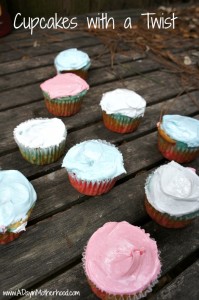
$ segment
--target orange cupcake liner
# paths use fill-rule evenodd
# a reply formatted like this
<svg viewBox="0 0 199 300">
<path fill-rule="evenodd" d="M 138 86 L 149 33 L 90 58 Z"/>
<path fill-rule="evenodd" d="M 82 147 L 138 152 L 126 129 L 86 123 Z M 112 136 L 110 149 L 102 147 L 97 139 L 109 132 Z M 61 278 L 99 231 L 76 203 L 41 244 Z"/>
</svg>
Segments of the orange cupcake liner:
<svg viewBox="0 0 199 300">
<path fill-rule="evenodd" d="M 81 109 L 82 99 L 78 99 L 78 101 L 73 101 L 66 103 L 57 103 L 53 101 L 51 101 L 47 98 L 45 98 L 45 103 L 47 108 L 50 113 L 56 116 L 70 116 L 76 114 Z"/>
<path fill-rule="evenodd" d="M 96 296 L 102 300 L 138 300 L 144 297 L 146 297 L 147 294 L 152 291 L 152 287 L 156 284 L 157 284 L 158 280 L 156 280 L 150 284 L 148 288 L 143 291 L 136 294 L 124 295 L 126 294 L 117 295 L 109 294 L 104 291 L 102 291 L 98 288 L 96 286 L 92 281 L 88 279 L 88 277 L 87 276 L 87 280 L 93 292 Z"/>
<path fill-rule="evenodd" d="M 0 243 L 1 245 L 6 244 L 10 242 L 11 242 L 16 239 L 20 236 L 22 232 L 16 233 L 11 232 L 8 232 L 4 233 L 0 233 Z"/>
<path fill-rule="evenodd" d="M 116 178 L 112 179 L 108 179 L 108 180 L 92 182 L 93 181 L 86 181 L 79 179 L 74 175 L 76 174 L 68 173 L 69 180 L 72 186 L 79 192 L 83 194 L 91 196 L 100 195 L 108 192 L 114 185 L 117 179 Z"/>
<path fill-rule="evenodd" d="M 195 147 L 193 148 L 189 147 L 184 143 L 176 141 L 167 136 L 165 132 L 158 126 L 158 148 L 162 155 L 169 160 L 173 160 L 179 163 L 185 163 L 190 162 L 199 156 L 199 147 Z"/>
<path fill-rule="evenodd" d="M 122 116 L 111 114 L 106 114 L 106 112 L 104 111 L 102 112 L 103 116 L 103 120 L 104 124 L 109 130 L 119 133 L 129 133 L 135 131 L 138 127 L 141 121 L 142 117 L 137 118 L 133 118 L 135 119 L 126 116 Z"/>
<path fill-rule="evenodd" d="M 145 198 L 145 207 L 148 214 L 155 222 L 164 227 L 169 228 L 181 228 L 185 227 L 191 223 L 194 219 L 186 219 L 182 220 L 182 218 L 174 217 L 173 218 L 168 215 L 169 214 L 164 214 L 156 210 L 149 202 L 147 198 Z"/>
</svg>

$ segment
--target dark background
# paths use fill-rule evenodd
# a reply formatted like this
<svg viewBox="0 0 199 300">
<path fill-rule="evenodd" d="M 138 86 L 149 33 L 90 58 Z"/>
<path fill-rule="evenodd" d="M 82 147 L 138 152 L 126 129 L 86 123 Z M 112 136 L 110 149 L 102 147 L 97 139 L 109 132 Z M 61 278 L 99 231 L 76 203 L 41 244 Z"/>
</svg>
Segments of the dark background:
<svg viewBox="0 0 199 300">
<path fill-rule="evenodd" d="M 199 0 L 162 0 L 164 1 L 158 0 L 0 0 L 0 3 L 3 3 L 13 18 L 19 11 L 22 15 L 22 17 L 47 17 L 54 16 L 55 11 L 61 16 L 72 16 L 79 15 L 92 12 L 105 12 L 115 10 L 138 8 L 144 9 L 156 7 L 160 6 L 176 6 L 182 4 L 194 4 L 199 3 Z"/>
</svg>

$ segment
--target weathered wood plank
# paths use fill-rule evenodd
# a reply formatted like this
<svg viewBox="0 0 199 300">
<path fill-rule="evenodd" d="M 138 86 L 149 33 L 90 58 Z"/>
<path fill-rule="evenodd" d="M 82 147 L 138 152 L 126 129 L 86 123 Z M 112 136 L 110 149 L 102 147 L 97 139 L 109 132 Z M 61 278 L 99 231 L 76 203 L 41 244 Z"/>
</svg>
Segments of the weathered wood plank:
<svg viewBox="0 0 199 300">
<path fill-rule="evenodd" d="M 50 30 L 46 31 L 38 30 L 34 31 L 33 35 L 31 37 L 30 31 L 27 30 L 27 32 L 23 34 L 24 38 L 19 41 L 19 35 L 22 37 L 22 33 L 16 36 L 16 34 L 14 35 L 15 39 L 13 39 L 10 41 L 4 40 L 4 38 L 1 39 L 2 43 L 0 49 L 0 53 L 13 50 L 17 51 L 18 49 L 32 47 L 40 47 L 40 46 L 45 44 L 50 43 L 62 42 L 66 40 L 80 39 L 81 38 L 92 39 L 93 37 L 92 35 L 85 31 L 69 31 L 65 30 L 65 32 L 63 31 L 57 31 L 56 35 L 55 33 L 56 30 Z M 13 37 L 13 33 L 11 36 Z"/>
<path fill-rule="evenodd" d="M 199 261 L 197 261 L 194 263 L 178 276 L 171 282 L 158 292 L 157 294 L 150 298 L 150 300 L 171 300 L 175 299 L 184 300 L 190 299 L 194 300 L 198 300 L 199 296 L 198 281 L 199 283 Z"/>
<path fill-rule="evenodd" d="M 62 42 L 50 43 L 50 47 L 46 47 L 46 44 L 39 47 L 23 48 L 18 49 L 18 51 L 14 50 L 6 52 L 1 53 L 0 59 L 0 63 L 2 63 L 8 61 L 16 60 L 25 58 L 32 57 L 32 58 L 36 56 L 52 53 L 57 53 L 63 50 L 64 49 L 76 47 L 74 48 L 80 48 L 88 46 L 93 46 L 97 44 L 100 44 L 100 41 L 95 37 L 93 37 L 88 39 L 86 38 L 70 40 L 66 40 Z"/>
<path fill-rule="evenodd" d="M 120 65 L 115 65 L 111 71 L 109 67 L 105 67 L 101 70 L 96 69 L 89 72 L 90 76 L 87 82 L 91 85 L 95 85 L 127 77 L 134 75 L 139 75 L 140 73 L 144 73 L 156 70 L 160 68 L 160 65 L 149 59 L 145 59 L 143 64 L 139 61 L 126 62 Z M 5 90 L 25 86 L 23 85 L 31 84 L 35 82 L 39 82 L 47 79 L 56 75 L 56 71 L 53 65 L 52 66 L 48 66 L 25 71 L 12 74 L 8 74 L 0 77 L 0 92 Z M 102 78 L 101 73 L 104 73 Z"/>
</svg>

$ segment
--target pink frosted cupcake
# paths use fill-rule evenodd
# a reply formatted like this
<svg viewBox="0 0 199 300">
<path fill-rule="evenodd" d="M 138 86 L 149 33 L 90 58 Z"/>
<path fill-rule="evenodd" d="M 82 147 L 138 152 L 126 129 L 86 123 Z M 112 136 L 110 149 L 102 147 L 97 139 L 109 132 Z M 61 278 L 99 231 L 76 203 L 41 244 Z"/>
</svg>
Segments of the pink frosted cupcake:
<svg viewBox="0 0 199 300">
<path fill-rule="evenodd" d="M 127 133 L 135 131 L 138 127 L 144 115 L 146 105 L 146 101 L 139 95 L 132 90 L 124 89 L 115 89 L 104 94 L 100 103 L 102 109 L 103 119 L 104 124 L 109 130 L 120 133 Z"/>
<path fill-rule="evenodd" d="M 137 300 L 146 296 L 157 282 L 161 267 L 156 242 L 150 238 L 149 234 L 145 233 L 143 229 L 125 222 L 108 222 L 94 233 L 89 240 L 84 253 L 83 256 L 84 269 L 89 283 L 93 291 L 100 299 L 107 300 L 111 299 L 112 300 L 122 299 L 127 300 Z"/>
<path fill-rule="evenodd" d="M 68 173 L 69 180 L 72 186 L 81 193 L 87 195 L 99 195 L 108 192 L 114 185 L 119 175 L 126 172 L 123 165 L 123 159 L 122 155 L 117 148 L 113 145 L 105 141 L 97 140 L 89 140 L 76 145 L 71 148 L 66 155 L 61 166 L 65 167 Z"/>
<path fill-rule="evenodd" d="M 145 187 L 146 197 L 145 204 L 146 210 L 149 215 L 154 221 L 163 226 L 169 228 L 179 228 L 184 227 L 193 221 L 197 217 L 199 216 L 199 178 L 195 172 L 195 170 L 191 168 L 186 168 L 173 161 L 156 169 L 147 179 Z"/>
<path fill-rule="evenodd" d="M 40 86 L 44 95 L 45 103 L 47 108 L 49 112 L 56 116 L 70 116 L 76 114 L 80 110 L 83 98 L 83 97 L 88 91 L 89 87 L 85 80 L 76 75 L 71 73 L 65 74 L 60 74 L 44 82 Z"/>
</svg>

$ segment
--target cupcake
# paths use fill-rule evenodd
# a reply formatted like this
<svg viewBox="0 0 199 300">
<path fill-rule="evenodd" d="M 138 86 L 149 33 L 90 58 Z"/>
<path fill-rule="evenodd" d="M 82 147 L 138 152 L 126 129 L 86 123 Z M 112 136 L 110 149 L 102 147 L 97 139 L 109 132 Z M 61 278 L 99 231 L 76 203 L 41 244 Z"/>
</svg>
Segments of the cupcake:
<svg viewBox="0 0 199 300">
<path fill-rule="evenodd" d="M 157 124 L 158 130 L 158 147 L 163 156 L 169 160 L 174 160 L 179 163 L 189 162 L 195 159 L 199 154 L 199 121 L 195 119 L 188 117 L 177 115 L 164 115 L 161 122 Z"/>
<path fill-rule="evenodd" d="M 16 142 L 23 157 L 32 164 L 43 165 L 52 163 L 59 159 L 64 152 L 67 132 L 64 123 L 60 120 L 56 118 L 49 119 L 47 118 L 39 118 L 37 119 L 31 119 L 20 124 L 15 128 L 13 133 L 15 141 Z"/>
<path fill-rule="evenodd" d="M 74 73 L 84 79 L 87 79 L 88 71 L 89 68 L 91 64 L 89 56 L 85 52 L 78 50 L 75 48 L 70 48 L 72 49 L 65 50 L 59 53 L 56 57 L 54 61 L 54 63 L 57 73 L 68 73 L 66 72 Z"/>
<path fill-rule="evenodd" d="M 36 193 L 32 185 L 23 174 L 16 170 L 8 170 L 4 171 L 0 170 L 0 244 L 6 244 L 12 241 L 18 237 L 25 229 L 29 216 L 37 198 Z"/>
<path fill-rule="evenodd" d="M 186 168 L 173 161 L 156 169 L 147 179 L 145 187 L 146 196 L 145 205 L 147 212 L 151 218 L 159 224 L 165 227 L 170 228 L 179 228 L 184 227 L 187 225 L 195 218 L 199 215 L 199 178 L 195 172 L 192 168 Z"/>
<path fill-rule="evenodd" d="M 139 125 L 144 115 L 146 105 L 146 101 L 139 95 L 133 91 L 126 89 L 115 89 L 117 90 L 110 91 L 104 94 L 101 100 L 100 105 L 102 109 L 103 118 L 104 124 L 109 130 L 120 133 L 127 133 L 135 131 Z"/>
<path fill-rule="evenodd" d="M 151 291 L 153 286 L 157 283 L 157 279 L 160 273 L 161 266 L 156 242 L 142 229 L 125 222 L 108 222 L 94 233 L 89 240 L 83 255 L 83 261 L 85 273 L 92 290 L 100 299 L 106 300 L 110 299 L 115 300 L 121 299 L 126 300 L 137 300 L 145 296 Z"/>
<path fill-rule="evenodd" d="M 119 175 L 126 172 L 123 165 L 123 159 L 122 155 L 117 148 L 113 145 L 105 141 L 97 140 L 88 140 L 90 141 L 85 141 L 72 147 L 67 153 L 63 161 L 62 167 L 65 167 L 68 173 L 69 180 L 72 186 L 81 193 L 87 195 L 99 195 L 108 192 L 114 185 Z"/>
<path fill-rule="evenodd" d="M 42 91 L 44 96 L 46 106 L 49 112 L 56 116 L 70 116 L 76 114 L 80 110 L 83 98 L 83 97 L 87 92 L 89 88 L 88 84 L 84 80 L 75 74 L 69 73 L 67 74 L 60 74 L 46 81 L 40 85 Z"/>
</svg>

